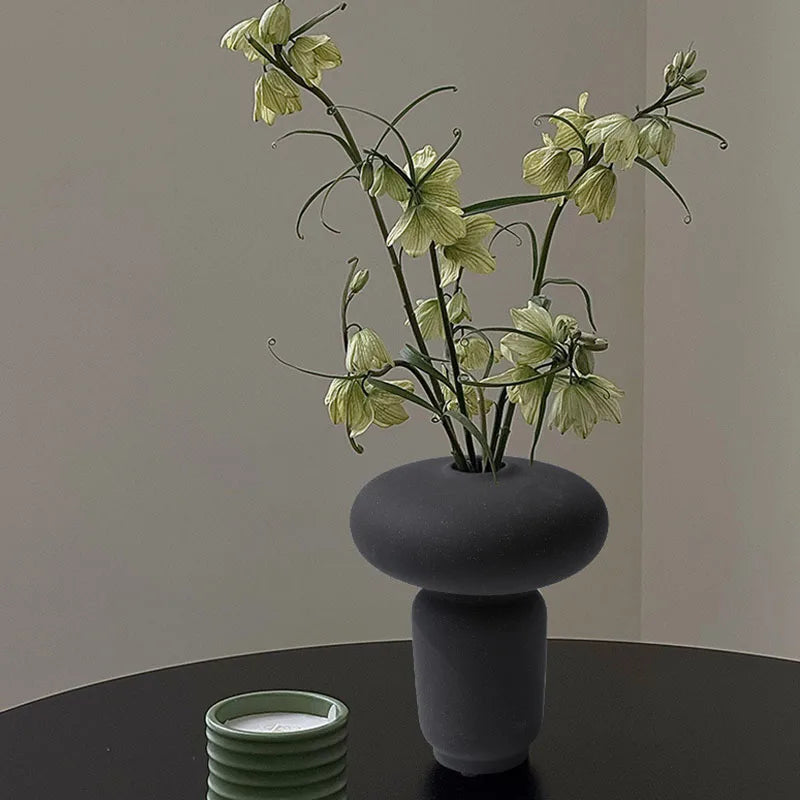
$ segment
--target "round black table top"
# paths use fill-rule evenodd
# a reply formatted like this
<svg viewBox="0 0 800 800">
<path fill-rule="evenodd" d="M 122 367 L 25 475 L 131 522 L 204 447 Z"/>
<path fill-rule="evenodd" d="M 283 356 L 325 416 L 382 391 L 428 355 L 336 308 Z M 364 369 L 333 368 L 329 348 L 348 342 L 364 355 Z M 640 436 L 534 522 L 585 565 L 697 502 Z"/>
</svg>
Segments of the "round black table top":
<svg viewBox="0 0 800 800">
<path fill-rule="evenodd" d="M 375 643 L 308 648 L 225 658 L 148 672 L 73 690 L 0 713 L 0 797 L 12 800 L 197 800 L 205 797 L 206 774 L 204 712 L 216 699 L 265 688 L 309 688 L 340 697 L 351 708 L 348 800 L 739 800 L 798 800 L 800 796 L 800 662 L 725 652 L 646 644 L 563 640 L 549 641 L 547 698 L 544 727 L 531 752 L 530 765 L 499 776 L 464 778 L 436 765 L 417 727 L 410 646 L 408 642 Z"/>
</svg>

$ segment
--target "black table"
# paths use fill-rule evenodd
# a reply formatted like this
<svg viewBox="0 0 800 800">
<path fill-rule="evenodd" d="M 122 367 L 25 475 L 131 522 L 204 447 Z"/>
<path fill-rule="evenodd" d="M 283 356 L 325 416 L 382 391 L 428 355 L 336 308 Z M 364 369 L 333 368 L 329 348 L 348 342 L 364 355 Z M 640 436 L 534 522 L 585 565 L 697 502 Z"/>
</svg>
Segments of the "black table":
<svg viewBox="0 0 800 800">
<path fill-rule="evenodd" d="M 725 652 L 645 644 L 550 640 L 545 727 L 532 748 L 531 765 L 500 776 L 466 779 L 435 765 L 417 727 L 409 642 L 395 642 L 319 647 L 219 659 L 130 676 L 60 694 L 0 713 L 0 798 L 7 800 L 199 800 L 205 797 L 204 710 L 217 699 L 242 692 L 270 688 L 307 688 L 338 696 L 351 707 L 348 800 L 706 800 L 798 800 L 800 796 L 800 663 Z"/>
</svg>

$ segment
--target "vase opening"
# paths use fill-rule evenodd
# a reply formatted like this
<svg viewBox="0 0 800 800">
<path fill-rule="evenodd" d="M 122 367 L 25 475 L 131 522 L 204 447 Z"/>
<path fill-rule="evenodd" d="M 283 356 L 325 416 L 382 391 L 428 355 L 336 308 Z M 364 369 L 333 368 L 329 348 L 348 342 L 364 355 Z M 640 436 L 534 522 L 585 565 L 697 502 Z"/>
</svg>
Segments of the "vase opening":
<svg viewBox="0 0 800 800">
<path fill-rule="evenodd" d="M 463 474 L 486 474 L 491 475 L 491 471 L 485 472 L 484 469 L 484 461 L 482 457 L 478 457 L 477 460 L 479 469 L 475 471 L 461 469 L 454 461 L 450 463 L 450 466 L 453 470 Z M 506 462 L 501 462 L 497 467 L 496 472 L 499 472 L 506 467 Z"/>
</svg>

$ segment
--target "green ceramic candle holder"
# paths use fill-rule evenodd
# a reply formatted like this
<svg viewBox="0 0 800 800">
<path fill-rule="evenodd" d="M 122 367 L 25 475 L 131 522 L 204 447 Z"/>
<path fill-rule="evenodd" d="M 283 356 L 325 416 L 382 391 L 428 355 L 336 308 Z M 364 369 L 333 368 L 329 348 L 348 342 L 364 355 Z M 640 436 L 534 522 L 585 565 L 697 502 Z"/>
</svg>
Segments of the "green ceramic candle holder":
<svg viewBox="0 0 800 800">
<path fill-rule="evenodd" d="M 316 693 L 297 691 L 268 691 L 239 695 L 216 702 L 206 713 L 207 748 L 209 768 L 207 800 L 346 800 L 347 708 L 341 701 Z"/>
</svg>

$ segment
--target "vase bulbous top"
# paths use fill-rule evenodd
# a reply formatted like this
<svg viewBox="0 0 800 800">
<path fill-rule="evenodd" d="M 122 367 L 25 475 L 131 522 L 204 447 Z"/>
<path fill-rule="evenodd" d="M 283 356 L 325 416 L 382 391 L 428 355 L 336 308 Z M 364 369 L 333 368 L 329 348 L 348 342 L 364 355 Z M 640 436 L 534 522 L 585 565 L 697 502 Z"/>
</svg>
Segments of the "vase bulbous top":
<svg viewBox="0 0 800 800">
<path fill-rule="evenodd" d="M 590 563 L 605 543 L 609 517 L 603 499 L 590 483 L 572 472 L 550 464 L 508 457 L 494 480 L 491 473 L 466 473 L 454 469 L 451 458 L 436 458 L 409 463 L 380 474 L 364 486 L 352 505 L 350 524 L 354 542 L 364 558 L 381 571 L 401 581 L 437 592 L 485 597 L 526 593 L 569 577 Z"/>
</svg>

